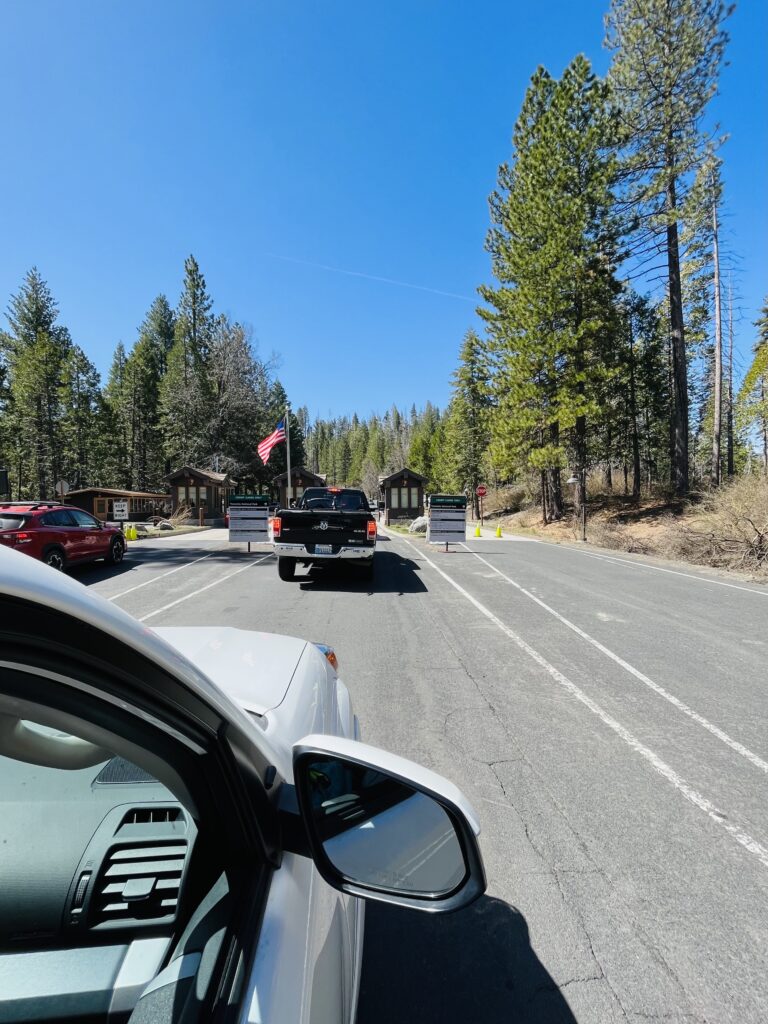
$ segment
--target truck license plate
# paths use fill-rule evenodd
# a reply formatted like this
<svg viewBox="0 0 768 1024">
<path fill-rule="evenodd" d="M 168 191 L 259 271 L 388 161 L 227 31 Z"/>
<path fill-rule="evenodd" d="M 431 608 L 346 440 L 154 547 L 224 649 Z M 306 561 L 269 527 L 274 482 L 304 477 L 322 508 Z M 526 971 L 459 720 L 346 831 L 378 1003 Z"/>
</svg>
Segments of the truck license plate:
<svg viewBox="0 0 768 1024">
<path fill-rule="evenodd" d="M 319 555 L 332 555 L 332 545 L 320 544 L 315 544 L 315 553 Z"/>
</svg>

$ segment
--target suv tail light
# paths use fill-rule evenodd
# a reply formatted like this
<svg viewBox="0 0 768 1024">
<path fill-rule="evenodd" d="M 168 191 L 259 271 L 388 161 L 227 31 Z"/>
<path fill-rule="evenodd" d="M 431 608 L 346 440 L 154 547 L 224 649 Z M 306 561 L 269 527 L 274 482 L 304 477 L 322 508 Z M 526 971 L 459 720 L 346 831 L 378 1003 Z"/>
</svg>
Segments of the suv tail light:
<svg viewBox="0 0 768 1024">
<path fill-rule="evenodd" d="M 375 540 L 377 533 L 377 527 L 375 521 L 367 521 L 367 540 Z"/>
<path fill-rule="evenodd" d="M 281 534 L 281 521 L 280 517 L 274 517 L 273 522 L 273 538 L 279 538 Z"/>
<path fill-rule="evenodd" d="M 21 531 L 21 532 L 10 533 L 5 535 L 5 539 L 15 545 L 19 545 L 32 542 L 34 536 L 30 533 Z"/>
</svg>

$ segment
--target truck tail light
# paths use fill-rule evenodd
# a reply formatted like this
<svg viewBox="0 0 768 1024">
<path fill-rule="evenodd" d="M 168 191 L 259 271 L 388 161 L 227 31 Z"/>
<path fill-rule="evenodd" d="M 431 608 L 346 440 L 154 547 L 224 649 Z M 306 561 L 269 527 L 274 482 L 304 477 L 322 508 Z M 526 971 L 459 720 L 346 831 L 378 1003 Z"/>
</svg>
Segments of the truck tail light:
<svg viewBox="0 0 768 1024">
<path fill-rule="evenodd" d="M 377 535 L 377 527 L 375 521 L 367 521 L 367 540 L 375 540 Z"/>
<path fill-rule="evenodd" d="M 279 538 L 281 534 L 281 517 L 274 517 L 273 522 L 273 538 Z"/>
</svg>

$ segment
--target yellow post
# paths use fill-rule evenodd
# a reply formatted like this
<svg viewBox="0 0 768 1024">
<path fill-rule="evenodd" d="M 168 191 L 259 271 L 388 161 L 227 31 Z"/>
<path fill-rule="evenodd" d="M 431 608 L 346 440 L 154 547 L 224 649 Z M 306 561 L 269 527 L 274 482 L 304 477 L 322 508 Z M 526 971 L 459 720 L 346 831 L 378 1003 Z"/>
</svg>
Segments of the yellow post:
<svg viewBox="0 0 768 1024">
<path fill-rule="evenodd" d="M 502 537 L 502 530 L 501 525 L 498 525 L 496 529 L 496 535 L 497 539 Z"/>
<path fill-rule="evenodd" d="M 481 529 L 479 525 L 477 525 L 475 529 L 474 537 L 481 537 Z"/>
</svg>

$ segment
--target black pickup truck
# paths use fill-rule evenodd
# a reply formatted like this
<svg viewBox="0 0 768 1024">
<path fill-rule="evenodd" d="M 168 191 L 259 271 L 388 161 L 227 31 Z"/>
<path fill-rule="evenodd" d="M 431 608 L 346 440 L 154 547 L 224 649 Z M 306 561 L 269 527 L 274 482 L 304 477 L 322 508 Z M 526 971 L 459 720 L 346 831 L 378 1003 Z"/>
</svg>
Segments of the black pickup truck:
<svg viewBox="0 0 768 1024">
<path fill-rule="evenodd" d="M 278 510 L 273 521 L 274 548 L 280 578 L 287 581 L 293 579 L 297 562 L 309 566 L 335 561 L 349 562 L 358 567 L 365 578 L 372 578 L 377 531 L 364 491 L 337 487 L 313 487 L 306 490 L 295 508 Z"/>
</svg>

